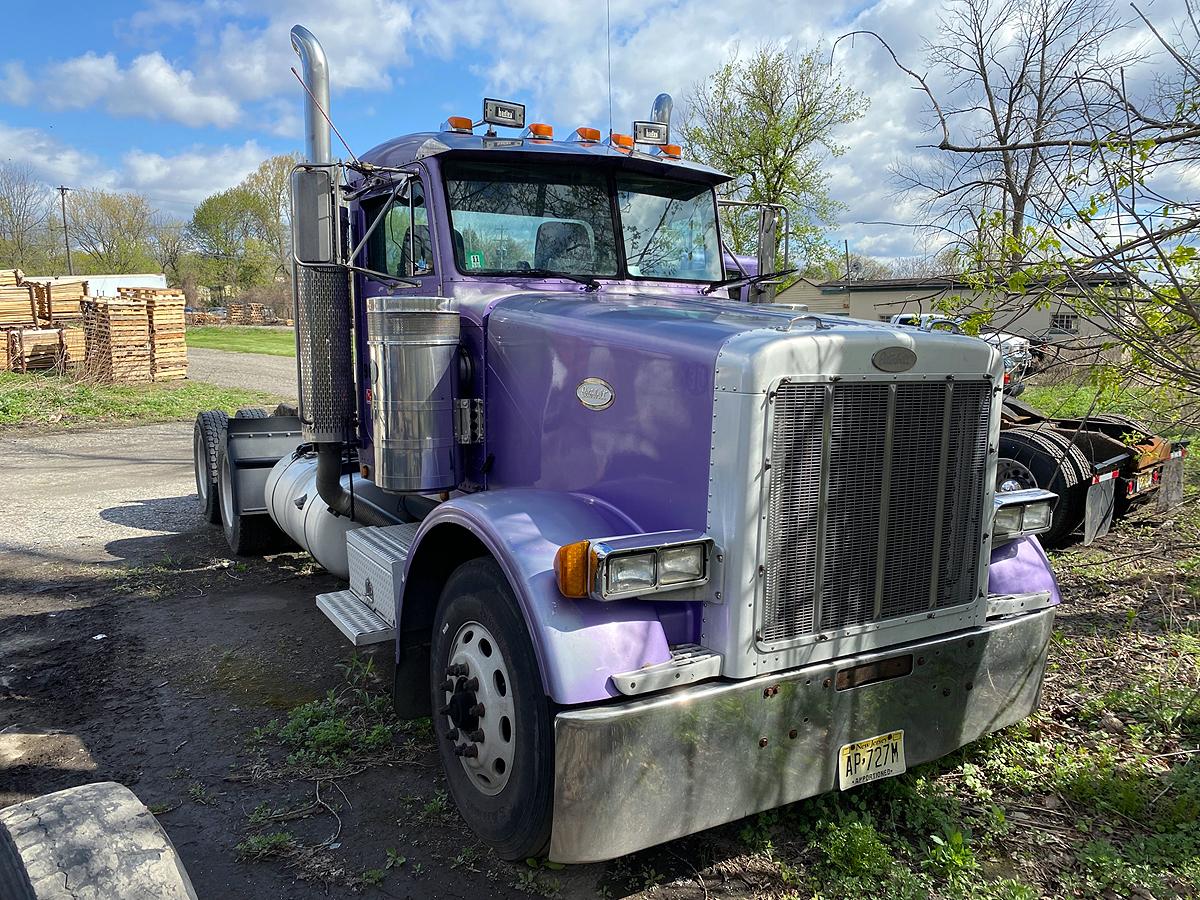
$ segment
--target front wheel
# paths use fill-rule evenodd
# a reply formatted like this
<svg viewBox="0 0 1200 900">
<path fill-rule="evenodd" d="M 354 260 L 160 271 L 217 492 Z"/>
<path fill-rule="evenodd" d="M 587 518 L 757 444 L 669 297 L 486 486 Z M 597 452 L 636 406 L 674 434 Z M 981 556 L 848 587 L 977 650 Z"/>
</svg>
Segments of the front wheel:
<svg viewBox="0 0 1200 900">
<path fill-rule="evenodd" d="M 554 768 L 551 706 L 542 684 L 531 641 L 514 594 L 498 565 L 490 557 L 467 561 L 452 573 L 441 595 L 435 619 L 430 661 L 433 718 L 439 751 L 451 793 L 462 816 L 475 833 L 504 859 L 517 860 L 540 855 L 548 848 L 551 830 Z"/>
</svg>

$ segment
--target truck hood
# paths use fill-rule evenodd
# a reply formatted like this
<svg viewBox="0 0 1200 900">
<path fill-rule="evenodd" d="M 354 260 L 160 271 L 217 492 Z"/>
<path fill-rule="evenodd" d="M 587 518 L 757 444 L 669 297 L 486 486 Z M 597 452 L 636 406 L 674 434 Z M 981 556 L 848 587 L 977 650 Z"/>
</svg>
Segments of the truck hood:
<svg viewBox="0 0 1200 900">
<path fill-rule="evenodd" d="M 742 356 L 747 371 L 734 390 L 765 391 L 767 382 L 781 374 L 880 373 L 873 361 L 878 351 L 891 347 L 905 347 L 917 356 L 910 368 L 898 370 L 912 375 L 951 374 L 960 377 L 1001 376 L 1000 355 L 994 346 L 976 338 L 944 332 L 929 332 L 885 323 L 800 312 L 786 305 L 758 305 L 674 294 L 607 291 L 595 294 L 539 291 L 512 295 L 493 304 L 488 320 L 495 325 L 519 319 L 545 328 L 550 332 L 606 343 L 612 341 L 658 353 L 675 354 L 695 361 L 708 360 L 715 369 L 719 356 L 730 361 Z"/>
</svg>

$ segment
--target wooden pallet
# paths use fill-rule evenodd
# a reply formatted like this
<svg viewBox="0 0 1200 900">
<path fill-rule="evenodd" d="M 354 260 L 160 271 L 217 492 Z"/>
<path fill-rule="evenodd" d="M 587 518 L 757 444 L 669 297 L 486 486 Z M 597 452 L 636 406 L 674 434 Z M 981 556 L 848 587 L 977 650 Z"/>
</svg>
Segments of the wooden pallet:
<svg viewBox="0 0 1200 900">
<path fill-rule="evenodd" d="M 145 299 L 149 319 L 152 375 L 155 381 L 185 378 L 187 374 L 187 355 L 185 339 L 185 299 L 182 292 L 169 289 L 118 289 L 124 298 Z"/>
<path fill-rule="evenodd" d="M 19 269 L 0 269 L 0 287 L 20 285 L 25 274 Z"/>
<path fill-rule="evenodd" d="M 81 303 L 87 297 L 88 281 L 52 282 L 34 283 L 34 301 L 38 320 L 52 324 L 81 322 L 82 318 Z"/>
<path fill-rule="evenodd" d="M 145 300 L 121 297 L 117 298 L 92 298 L 81 303 L 87 342 L 85 367 L 88 375 L 106 381 L 142 383 L 152 380 L 152 374 L 149 317 Z"/>
<path fill-rule="evenodd" d="M 21 326 L 32 325 L 36 323 L 36 310 L 31 287 L 27 284 L 20 285 L 0 286 L 0 326 Z"/>
</svg>

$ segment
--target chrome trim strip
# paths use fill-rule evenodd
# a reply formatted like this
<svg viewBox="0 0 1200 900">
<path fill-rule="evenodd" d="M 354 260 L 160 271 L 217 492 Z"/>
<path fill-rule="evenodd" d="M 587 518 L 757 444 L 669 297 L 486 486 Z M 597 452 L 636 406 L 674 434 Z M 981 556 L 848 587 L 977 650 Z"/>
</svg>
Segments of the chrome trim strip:
<svg viewBox="0 0 1200 900">
<path fill-rule="evenodd" d="M 885 439 L 882 464 L 882 475 L 880 491 L 880 517 L 878 531 L 878 547 L 876 569 L 875 601 L 873 620 L 882 619 L 887 555 L 888 519 L 890 512 L 891 479 L 894 445 L 894 435 L 898 388 L 896 383 L 890 383 L 889 387 Z"/>
<path fill-rule="evenodd" d="M 940 440 L 938 477 L 935 498 L 934 529 L 932 543 L 932 550 L 929 609 L 936 609 L 939 589 L 941 553 L 941 539 L 944 526 L 945 496 L 947 484 L 947 468 L 951 436 L 951 424 L 953 413 L 954 381 L 948 377 L 943 398 L 943 420 Z"/>
<path fill-rule="evenodd" d="M 1050 591 L 1044 591 L 1010 595 L 989 595 L 987 599 L 987 606 L 986 615 L 989 620 L 1007 616 L 1037 611 L 1058 604 Z"/>
<path fill-rule="evenodd" d="M 1022 720 L 1037 706 L 1054 619 L 1053 607 L 951 634 L 743 681 L 710 682 L 635 700 L 567 710 L 555 716 L 554 807 L 550 859 L 564 863 L 586 863 L 608 859 L 837 788 L 838 750 L 844 744 L 902 728 L 905 733 L 905 754 L 910 767 L 945 755 L 983 735 Z M 912 674 L 849 690 L 833 690 L 839 670 L 904 654 L 915 656 Z"/>
</svg>

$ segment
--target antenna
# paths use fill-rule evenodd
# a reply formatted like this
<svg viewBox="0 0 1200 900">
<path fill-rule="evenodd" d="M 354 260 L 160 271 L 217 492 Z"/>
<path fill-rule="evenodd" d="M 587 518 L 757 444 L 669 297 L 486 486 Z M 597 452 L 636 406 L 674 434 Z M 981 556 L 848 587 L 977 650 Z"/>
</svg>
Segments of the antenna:
<svg viewBox="0 0 1200 900">
<path fill-rule="evenodd" d="M 611 47 L 611 0 L 606 0 L 606 25 L 607 59 L 608 101 L 609 125 L 609 134 L 612 135 L 613 131 L 612 94 L 612 70 Z"/>
<path fill-rule="evenodd" d="M 361 162 L 348 144 L 327 113 L 303 79 L 294 66 L 290 68 L 291 72 L 297 79 L 332 130 L 336 135 L 356 164 L 361 166 Z"/>
</svg>

